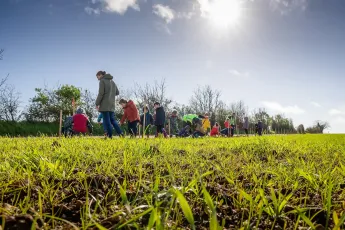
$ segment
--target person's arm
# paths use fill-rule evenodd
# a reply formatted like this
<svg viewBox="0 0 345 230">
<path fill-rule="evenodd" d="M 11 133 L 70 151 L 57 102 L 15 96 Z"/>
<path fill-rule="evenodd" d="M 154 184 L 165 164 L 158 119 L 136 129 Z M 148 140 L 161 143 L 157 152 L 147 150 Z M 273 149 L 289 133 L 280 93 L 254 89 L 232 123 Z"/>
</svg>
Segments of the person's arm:
<svg viewBox="0 0 345 230">
<path fill-rule="evenodd" d="M 93 127 L 90 121 L 89 120 L 88 118 L 87 121 L 87 125 L 89 133 L 92 134 L 93 132 Z"/>
<path fill-rule="evenodd" d="M 100 113 L 97 119 L 97 122 L 100 123 L 101 123 L 101 121 L 103 117 L 102 113 Z"/>
<path fill-rule="evenodd" d="M 120 121 L 120 125 L 122 125 L 125 121 L 127 118 L 127 113 L 125 109 L 124 112 L 124 113 Z"/>
<path fill-rule="evenodd" d="M 96 101 L 96 105 L 97 107 L 100 106 L 101 103 L 103 99 L 103 97 L 105 93 L 105 88 L 104 81 L 101 80 L 99 83 L 99 90 L 98 95 Z"/>
</svg>

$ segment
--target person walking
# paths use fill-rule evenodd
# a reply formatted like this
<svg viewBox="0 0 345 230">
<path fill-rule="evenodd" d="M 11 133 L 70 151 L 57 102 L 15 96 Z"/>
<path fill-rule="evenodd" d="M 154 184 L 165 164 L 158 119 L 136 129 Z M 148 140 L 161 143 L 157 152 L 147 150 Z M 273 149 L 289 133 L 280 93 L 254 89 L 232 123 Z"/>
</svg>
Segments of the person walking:
<svg viewBox="0 0 345 230">
<path fill-rule="evenodd" d="M 131 100 L 128 101 L 124 99 L 120 99 L 119 103 L 122 107 L 124 111 L 124 113 L 121 119 L 120 124 L 122 125 L 127 119 L 128 125 L 128 130 L 131 137 L 136 137 L 137 133 L 137 126 L 140 121 L 140 118 L 138 110 L 134 102 Z"/>
<path fill-rule="evenodd" d="M 247 116 L 245 118 L 244 116 L 243 128 L 247 136 L 249 136 L 248 132 L 249 126 L 249 120 Z"/>
<path fill-rule="evenodd" d="M 118 135 L 123 136 L 122 130 L 115 119 L 115 97 L 119 95 L 119 91 L 118 88 L 113 80 L 113 75 L 108 74 L 104 71 L 98 71 L 96 76 L 99 81 L 99 88 L 98 95 L 96 101 L 96 107 L 99 112 L 102 113 L 103 119 L 103 126 L 106 131 L 109 138 L 112 138 L 113 133 L 111 128 L 114 127 Z"/>
</svg>

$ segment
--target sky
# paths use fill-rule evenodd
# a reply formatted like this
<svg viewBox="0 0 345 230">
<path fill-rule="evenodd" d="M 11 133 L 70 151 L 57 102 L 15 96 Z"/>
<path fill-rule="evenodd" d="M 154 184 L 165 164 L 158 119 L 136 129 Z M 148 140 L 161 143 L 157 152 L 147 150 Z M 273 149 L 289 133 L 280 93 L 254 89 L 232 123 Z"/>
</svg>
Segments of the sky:
<svg viewBox="0 0 345 230">
<path fill-rule="evenodd" d="M 122 89 L 133 88 L 136 83 L 141 84 L 150 83 L 165 78 L 167 83 L 167 95 L 181 104 L 187 104 L 195 88 L 199 86 L 209 85 L 222 92 L 222 99 L 228 104 L 242 99 L 250 109 L 265 107 L 269 113 L 282 113 L 293 119 L 296 126 L 300 124 L 311 125 L 317 120 L 329 121 L 331 128 L 327 132 L 345 134 L 345 0 L 339 0 L 0 0 L 0 48 L 6 49 L 0 64 L 0 79 L 10 74 L 8 83 L 14 85 L 19 92 L 24 106 L 34 94 L 34 89 L 47 85 L 52 88 L 58 84 L 72 84 L 97 93 L 98 83 L 95 75 L 97 71 L 104 70 L 114 76 L 116 82 Z"/>
</svg>

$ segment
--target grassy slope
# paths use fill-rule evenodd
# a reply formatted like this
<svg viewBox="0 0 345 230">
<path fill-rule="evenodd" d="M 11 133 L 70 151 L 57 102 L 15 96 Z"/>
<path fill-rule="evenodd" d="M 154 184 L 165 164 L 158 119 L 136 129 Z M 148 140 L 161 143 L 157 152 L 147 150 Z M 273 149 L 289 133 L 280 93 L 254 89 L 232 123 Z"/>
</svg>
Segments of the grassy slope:
<svg viewBox="0 0 345 230">
<path fill-rule="evenodd" d="M 297 227 L 322 226 L 333 226 L 341 220 L 345 194 L 343 190 L 345 174 L 345 135 L 298 135 L 294 136 L 237 138 L 229 139 L 163 139 L 135 140 L 125 139 L 107 140 L 91 138 L 55 139 L 48 138 L 0 139 L 0 213 L 6 222 L 7 227 L 29 226 L 33 223 L 38 227 L 49 229 L 60 225 L 71 229 L 73 225 L 83 229 L 103 226 L 107 228 L 155 226 L 159 229 L 166 228 L 217 229 L 217 225 L 230 229 L 253 229 L 257 227 L 261 229 L 293 229 Z"/>
</svg>

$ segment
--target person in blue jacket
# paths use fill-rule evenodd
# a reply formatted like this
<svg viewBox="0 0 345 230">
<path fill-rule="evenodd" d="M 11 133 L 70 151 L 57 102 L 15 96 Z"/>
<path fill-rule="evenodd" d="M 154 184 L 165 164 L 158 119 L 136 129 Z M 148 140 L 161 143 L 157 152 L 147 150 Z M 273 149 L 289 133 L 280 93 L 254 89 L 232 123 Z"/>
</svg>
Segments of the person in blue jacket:
<svg viewBox="0 0 345 230">
<path fill-rule="evenodd" d="M 145 129 L 144 132 L 147 135 L 148 139 L 151 131 L 152 124 L 153 126 L 154 124 L 154 120 L 152 114 L 151 115 L 148 106 L 145 106 L 143 109 L 143 113 L 140 117 L 140 125 L 143 126 L 145 121 L 145 127 L 142 127 Z"/>
</svg>

